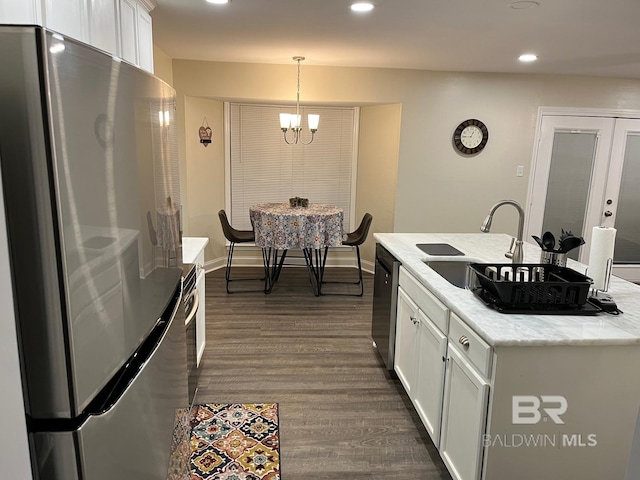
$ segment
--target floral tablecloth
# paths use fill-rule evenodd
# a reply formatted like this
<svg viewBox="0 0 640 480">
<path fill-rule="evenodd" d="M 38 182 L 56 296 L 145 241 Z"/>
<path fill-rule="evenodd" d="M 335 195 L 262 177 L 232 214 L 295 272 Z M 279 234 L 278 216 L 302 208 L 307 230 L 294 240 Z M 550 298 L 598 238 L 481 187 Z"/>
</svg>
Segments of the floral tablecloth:
<svg viewBox="0 0 640 480">
<path fill-rule="evenodd" d="M 250 216 L 255 232 L 255 245 L 263 248 L 268 247 L 286 250 L 292 248 L 309 248 L 318 249 L 329 246 L 342 246 L 343 230 L 343 220 L 344 214 L 342 209 L 334 206 L 319 204 L 311 204 L 307 207 L 292 207 L 287 203 L 269 203 L 250 206 Z"/>
</svg>

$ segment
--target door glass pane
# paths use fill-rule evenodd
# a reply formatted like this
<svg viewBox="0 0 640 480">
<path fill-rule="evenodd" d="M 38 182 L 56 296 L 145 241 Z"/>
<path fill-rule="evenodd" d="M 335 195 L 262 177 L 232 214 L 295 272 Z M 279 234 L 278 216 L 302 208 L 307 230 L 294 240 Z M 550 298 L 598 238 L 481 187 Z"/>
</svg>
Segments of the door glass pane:
<svg viewBox="0 0 640 480">
<path fill-rule="evenodd" d="M 587 206 L 596 147 L 597 136 L 596 132 L 556 132 L 554 136 L 542 231 L 552 231 L 558 242 L 562 229 L 571 231 L 575 236 L 582 236 Z M 580 249 L 574 249 L 569 254 L 570 258 L 577 259 Z"/>
<path fill-rule="evenodd" d="M 615 226 L 617 230 L 615 245 L 614 258 L 614 263 L 640 264 L 640 216 L 637 211 L 640 206 L 640 169 L 640 134 L 635 133 L 628 136 L 626 144 L 623 169 L 619 195 Z"/>
</svg>

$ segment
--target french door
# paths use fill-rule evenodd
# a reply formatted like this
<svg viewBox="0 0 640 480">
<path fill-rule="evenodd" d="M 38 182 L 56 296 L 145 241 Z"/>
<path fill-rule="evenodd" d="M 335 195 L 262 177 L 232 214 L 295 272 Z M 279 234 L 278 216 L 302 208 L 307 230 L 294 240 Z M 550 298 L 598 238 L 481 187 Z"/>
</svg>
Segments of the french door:
<svg viewBox="0 0 640 480">
<path fill-rule="evenodd" d="M 532 168 L 532 179 L 528 196 L 527 237 L 550 230 L 558 237 L 563 229 L 584 237 L 586 244 L 570 253 L 570 257 L 588 264 L 591 232 L 594 226 L 609 226 L 617 229 L 614 257 L 614 274 L 635 281 L 640 279 L 640 119 L 626 118 L 543 115 L 538 134 L 539 144 Z"/>
</svg>

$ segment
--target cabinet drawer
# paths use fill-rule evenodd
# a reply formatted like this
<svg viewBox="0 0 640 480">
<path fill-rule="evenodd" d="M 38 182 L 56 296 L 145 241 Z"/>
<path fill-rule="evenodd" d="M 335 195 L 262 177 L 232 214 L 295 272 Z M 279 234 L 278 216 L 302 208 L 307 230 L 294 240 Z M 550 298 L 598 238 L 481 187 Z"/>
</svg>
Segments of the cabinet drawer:
<svg viewBox="0 0 640 480">
<path fill-rule="evenodd" d="M 439 300 L 425 287 L 414 278 L 404 267 L 400 267 L 399 284 L 417 305 L 420 310 L 445 334 L 448 332 L 448 327 L 449 309 Z"/>
<path fill-rule="evenodd" d="M 450 316 L 449 335 L 449 339 L 452 344 L 456 345 L 457 349 L 487 378 L 490 378 L 491 368 L 491 347 L 456 315 L 453 311 Z"/>
</svg>

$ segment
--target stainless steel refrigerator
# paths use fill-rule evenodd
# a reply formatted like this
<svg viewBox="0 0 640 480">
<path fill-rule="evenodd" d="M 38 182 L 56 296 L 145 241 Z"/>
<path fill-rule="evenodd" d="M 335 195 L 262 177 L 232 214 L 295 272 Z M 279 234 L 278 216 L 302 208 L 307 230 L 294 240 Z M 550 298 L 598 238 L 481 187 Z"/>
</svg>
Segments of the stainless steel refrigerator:
<svg viewBox="0 0 640 480">
<path fill-rule="evenodd" d="M 0 26 L 0 170 L 3 186 L 7 229 L 25 408 L 33 468 L 39 479 L 90 480 L 165 479 L 180 461 L 170 456 L 185 438 L 187 397 L 186 350 L 181 275 L 180 201 L 175 124 L 176 92 L 161 80 L 103 52 L 37 27 Z"/>
</svg>

